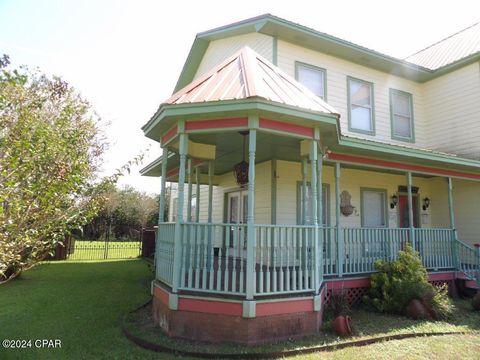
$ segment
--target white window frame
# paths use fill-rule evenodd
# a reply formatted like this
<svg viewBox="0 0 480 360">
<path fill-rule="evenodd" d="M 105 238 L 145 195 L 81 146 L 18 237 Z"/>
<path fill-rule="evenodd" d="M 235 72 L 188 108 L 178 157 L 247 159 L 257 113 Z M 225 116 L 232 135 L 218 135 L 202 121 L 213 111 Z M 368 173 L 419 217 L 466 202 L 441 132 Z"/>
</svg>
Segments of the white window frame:
<svg viewBox="0 0 480 360">
<path fill-rule="evenodd" d="M 407 92 L 390 88 L 390 106 L 391 128 L 391 138 L 397 140 L 408 142 L 415 142 L 414 129 L 413 101 L 413 95 Z M 404 96 L 408 99 L 410 116 L 409 118 L 410 126 L 410 136 L 406 137 L 401 135 L 395 134 L 395 116 L 407 117 L 403 114 L 399 114 L 395 112 L 395 108 L 394 95 Z"/>
<path fill-rule="evenodd" d="M 374 83 L 348 76 L 347 79 L 347 89 L 348 111 L 348 125 L 349 131 L 361 133 L 369 135 L 375 135 L 375 117 L 374 94 Z M 351 90 L 351 86 L 352 82 L 360 83 L 369 87 L 370 93 L 370 103 L 368 106 L 360 104 L 356 104 L 352 102 Z M 353 126 L 352 109 L 352 105 L 358 107 L 365 108 L 370 110 L 370 129 L 368 130 L 356 128 Z"/>
<path fill-rule="evenodd" d="M 314 92 L 314 91 L 310 89 L 313 93 L 325 101 L 326 101 L 327 95 L 327 85 L 326 78 L 327 76 L 326 69 L 313 65 L 297 61 L 295 63 L 295 79 L 303 85 L 308 88 L 305 84 L 301 83 L 300 79 L 300 68 L 304 68 L 318 72 L 322 74 L 323 84 L 323 94 L 318 94 Z"/>
<path fill-rule="evenodd" d="M 361 226 L 364 227 L 368 228 L 370 226 L 366 226 L 365 223 L 367 211 L 365 208 L 364 199 L 364 193 L 367 192 L 372 192 L 381 193 L 383 198 L 382 207 L 383 225 L 378 227 L 384 228 L 388 228 L 389 227 L 388 220 L 388 207 L 387 200 L 388 194 L 387 190 L 383 189 L 369 188 L 362 188 L 360 189 L 361 195 Z"/>
</svg>

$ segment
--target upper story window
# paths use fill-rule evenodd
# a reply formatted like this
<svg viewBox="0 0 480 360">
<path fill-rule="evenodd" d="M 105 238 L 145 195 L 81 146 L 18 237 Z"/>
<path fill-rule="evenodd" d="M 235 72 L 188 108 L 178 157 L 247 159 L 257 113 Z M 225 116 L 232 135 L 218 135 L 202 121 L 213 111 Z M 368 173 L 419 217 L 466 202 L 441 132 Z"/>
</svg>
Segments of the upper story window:
<svg viewBox="0 0 480 360">
<path fill-rule="evenodd" d="M 295 74 L 297 81 L 306 87 L 316 95 L 326 101 L 326 70 L 315 66 L 306 64 L 299 62 L 295 62 Z"/>
<path fill-rule="evenodd" d="M 348 92 L 348 104 L 349 130 L 363 133 L 371 135 L 375 135 L 374 112 L 373 84 L 365 81 L 349 77 L 347 78 Z"/>
<path fill-rule="evenodd" d="M 414 138 L 413 109 L 412 95 L 408 93 L 398 90 L 390 89 L 390 103 L 392 138 L 397 140 L 413 142 Z"/>
</svg>

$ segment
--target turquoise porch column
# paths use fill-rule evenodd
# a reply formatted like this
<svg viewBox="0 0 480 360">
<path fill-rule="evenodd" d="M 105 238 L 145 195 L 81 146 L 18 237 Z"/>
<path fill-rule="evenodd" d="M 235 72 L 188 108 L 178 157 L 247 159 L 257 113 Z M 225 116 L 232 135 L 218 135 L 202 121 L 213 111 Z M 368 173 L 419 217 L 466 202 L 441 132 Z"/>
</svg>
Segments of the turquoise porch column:
<svg viewBox="0 0 480 360">
<path fill-rule="evenodd" d="M 340 178 L 341 174 L 340 163 L 336 162 L 335 165 L 335 187 L 336 209 L 336 232 L 337 254 L 337 273 L 339 277 L 343 276 L 344 249 L 344 243 L 343 232 L 341 228 L 340 219 L 341 214 L 340 211 L 341 202 L 340 195 Z"/>
<path fill-rule="evenodd" d="M 311 167 L 311 201 L 312 223 L 314 227 L 313 232 L 313 257 L 312 261 L 314 268 L 314 275 L 315 293 L 317 292 L 320 285 L 320 276 L 319 269 L 320 263 L 318 238 L 318 234 L 317 199 L 317 188 L 318 184 L 317 177 L 317 158 L 318 156 L 317 141 L 315 138 L 310 144 L 310 151 L 309 155 Z M 318 134 L 317 129 L 314 133 Z"/>
<path fill-rule="evenodd" d="M 247 222 L 247 249 L 246 272 L 246 300 L 253 300 L 256 285 L 255 270 L 255 253 L 256 243 L 255 228 L 254 213 L 255 203 L 254 199 L 255 181 L 255 166 L 256 144 L 256 139 L 257 131 L 254 129 L 249 129 L 249 157 L 248 190 L 248 199 Z"/>
<path fill-rule="evenodd" d="M 323 254 L 324 240 L 323 217 L 323 211 L 324 213 L 323 204 L 323 181 L 322 183 L 323 175 L 323 154 L 318 150 L 317 169 L 317 206 L 317 215 L 319 227 L 318 236 L 318 242 L 317 257 L 319 260 L 317 265 L 319 268 L 319 287 L 323 279 Z M 317 135 L 320 137 L 320 134 Z"/>
<path fill-rule="evenodd" d="M 159 256 L 160 247 L 158 239 L 159 239 L 160 231 L 162 231 L 161 224 L 166 221 L 164 215 L 165 211 L 166 191 L 166 185 L 168 153 L 168 149 L 163 148 L 162 154 L 161 183 L 161 188 L 159 206 L 159 210 L 158 225 L 156 237 L 157 237 L 155 247 L 155 257 L 154 261 L 156 270 L 156 278 L 160 277 L 159 276 L 160 267 L 157 263 Z"/>
<path fill-rule="evenodd" d="M 212 206 L 213 202 L 213 183 L 214 165 L 214 161 L 210 160 L 208 164 L 208 216 L 207 214 L 208 219 L 208 223 L 212 223 L 212 216 L 213 210 Z"/>
<path fill-rule="evenodd" d="M 192 161 L 189 157 L 187 161 L 188 167 L 188 183 L 187 204 L 187 222 L 191 222 L 192 220 L 192 216 L 191 212 L 192 208 L 192 185 L 193 187 L 192 180 Z"/>
<path fill-rule="evenodd" d="M 207 221 L 210 225 L 212 223 L 213 203 L 213 183 L 214 163 L 212 159 L 208 163 L 208 202 L 207 217 Z M 207 248 L 211 250 L 212 244 L 212 227 L 208 225 L 207 238 Z M 212 255 L 213 250 L 208 252 L 207 257 L 207 268 L 210 268 L 212 260 Z M 213 283 L 213 271 L 211 273 L 210 283 Z"/>
<path fill-rule="evenodd" d="M 173 270 L 172 289 L 172 293 L 177 293 L 180 285 L 180 274 L 182 254 L 181 255 L 182 247 L 182 225 L 184 222 L 184 198 L 185 176 L 186 158 L 188 147 L 188 135 L 182 132 L 179 136 L 179 155 L 180 159 L 178 185 L 178 196 L 177 217 L 175 227 L 174 252 Z M 176 308 L 170 304 L 170 308 Z"/>
<path fill-rule="evenodd" d="M 199 216 L 200 214 L 200 178 L 199 180 L 200 172 L 199 174 L 200 170 L 198 165 L 195 169 L 196 190 L 196 202 L 195 215 L 195 219 L 197 223 L 200 222 Z"/>
<path fill-rule="evenodd" d="M 459 260 L 457 252 L 457 246 L 458 234 L 455 225 L 454 207 L 453 198 L 453 182 L 451 177 L 447 177 L 448 195 L 448 203 L 449 213 L 450 227 L 452 231 L 452 252 L 453 264 L 457 270 L 459 267 Z"/>
<path fill-rule="evenodd" d="M 408 205 L 409 227 L 410 238 L 413 249 L 416 249 L 415 233 L 414 222 L 413 208 L 412 189 L 412 174 L 411 172 L 407 172 L 407 179 Z"/>
<path fill-rule="evenodd" d="M 302 213 L 301 224 L 304 225 L 306 224 L 307 204 L 306 198 L 307 196 L 307 158 L 302 158 L 301 166 L 302 178 L 302 196 L 301 207 Z"/>
<path fill-rule="evenodd" d="M 164 222 L 165 222 L 165 218 L 164 213 L 165 213 L 166 191 L 167 166 L 168 158 L 168 150 L 165 148 L 163 148 L 162 160 L 161 177 L 161 191 L 160 195 L 159 212 L 159 216 L 158 223 L 160 224 Z"/>
</svg>

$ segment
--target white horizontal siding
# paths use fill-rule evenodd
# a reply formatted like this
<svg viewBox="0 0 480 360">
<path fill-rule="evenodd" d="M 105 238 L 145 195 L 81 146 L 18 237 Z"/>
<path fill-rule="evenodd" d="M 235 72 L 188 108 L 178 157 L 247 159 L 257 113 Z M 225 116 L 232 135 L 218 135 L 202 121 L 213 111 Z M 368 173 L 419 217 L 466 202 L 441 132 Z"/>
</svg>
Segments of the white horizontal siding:
<svg viewBox="0 0 480 360">
<path fill-rule="evenodd" d="M 425 112 L 427 116 L 427 129 L 429 135 L 428 147 L 442 151 L 454 153 L 459 155 L 476 159 L 480 159 L 480 63 L 474 63 L 423 84 L 425 104 Z"/>
<path fill-rule="evenodd" d="M 229 37 L 217 40 L 211 41 L 201 62 L 194 78 L 196 78 L 205 73 L 238 51 L 245 46 L 248 46 L 268 60 L 272 61 L 273 47 L 273 38 L 264 34 L 256 33 L 249 33 L 242 35 Z"/>
<path fill-rule="evenodd" d="M 293 77 L 295 73 L 295 61 L 299 61 L 326 69 L 327 83 L 327 102 L 341 113 L 341 129 L 343 134 L 350 134 L 354 136 L 397 144 L 406 144 L 402 141 L 391 140 L 391 129 L 389 95 L 389 88 L 401 90 L 412 94 L 413 99 L 415 134 L 415 143 L 409 145 L 420 147 L 425 147 L 426 139 L 425 118 L 423 108 L 423 96 L 420 84 L 395 76 L 328 55 L 298 46 L 294 44 L 278 40 L 278 66 Z M 375 128 L 376 136 L 370 136 L 348 131 L 347 79 L 347 75 L 374 83 Z"/>
</svg>

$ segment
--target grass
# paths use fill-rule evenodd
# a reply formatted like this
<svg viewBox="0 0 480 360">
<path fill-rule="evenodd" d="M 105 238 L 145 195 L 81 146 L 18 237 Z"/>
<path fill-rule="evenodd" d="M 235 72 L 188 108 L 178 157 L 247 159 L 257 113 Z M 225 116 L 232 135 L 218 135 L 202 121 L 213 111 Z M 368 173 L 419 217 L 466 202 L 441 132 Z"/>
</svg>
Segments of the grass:
<svg viewBox="0 0 480 360">
<path fill-rule="evenodd" d="M 40 265 L 22 274 L 20 278 L 0 287 L 0 339 L 61 339 L 61 349 L 0 349 L 0 359 L 162 359 L 173 358 L 168 354 L 156 353 L 137 347 L 123 336 L 120 329 L 122 316 L 149 299 L 149 284 L 152 274 L 145 262 L 139 259 L 129 260 L 93 262 L 53 262 Z M 212 352 L 275 351 L 331 344 L 396 333 L 421 332 L 469 331 L 473 334 L 408 339 L 322 353 L 319 355 L 328 359 L 343 359 L 364 358 L 368 359 L 413 358 L 425 359 L 480 358 L 480 313 L 470 312 L 468 301 L 456 301 L 457 308 L 454 318 L 448 322 L 413 321 L 402 317 L 376 314 L 360 309 L 353 312 L 355 336 L 349 339 L 338 338 L 325 327 L 324 332 L 320 335 L 280 343 L 249 348 L 231 345 L 215 346 L 166 338 L 148 319 L 150 311 L 146 309 L 141 317 L 129 318 L 129 328 L 135 328 L 137 333 L 161 343 L 186 350 Z M 295 357 L 311 359 L 320 357 L 317 353 Z"/>
<path fill-rule="evenodd" d="M 108 259 L 120 259 L 135 258 L 140 255 L 140 241 L 109 241 L 111 242 L 99 241 L 77 240 L 75 242 L 75 249 L 74 253 L 70 254 L 68 260 L 103 260 L 106 255 Z M 108 250 L 105 251 L 106 244 L 108 244 Z"/>
<path fill-rule="evenodd" d="M 149 299 L 149 283 L 153 275 L 144 261 L 137 259 L 132 260 L 79 263 L 71 262 L 53 262 L 40 265 L 24 273 L 17 279 L 0 287 L 0 339 L 60 339 L 62 343 L 61 349 L 6 349 L 0 346 L 0 359 L 142 359 L 159 358 L 158 354 L 153 353 L 135 346 L 122 335 L 120 328 L 120 318 L 128 311 L 140 305 Z"/>
<path fill-rule="evenodd" d="M 373 359 L 378 360 L 403 359 L 418 359 L 427 360 L 434 359 L 438 360 L 447 359 L 460 359 L 465 360 L 472 359 L 478 359 L 480 356 L 480 335 L 469 334 L 467 335 L 460 335 L 416 338 L 384 342 L 370 345 L 363 347 L 355 347 L 338 350 L 330 352 L 322 352 L 319 357 L 319 353 L 293 357 L 290 359 L 317 359 L 320 357 L 323 359 L 340 359 L 344 360 Z"/>
<path fill-rule="evenodd" d="M 422 333 L 469 332 L 473 335 L 445 336 L 430 338 L 405 339 L 398 342 L 415 348 L 426 341 L 433 346 L 437 344 L 442 348 L 448 347 L 451 341 L 451 353 L 458 353 L 466 355 L 473 349 L 480 347 L 480 312 L 472 312 L 470 301 L 466 300 L 457 300 L 455 313 L 450 321 L 418 321 L 399 316 L 375 313 L 362 308 L 354 310 L 352 315 L 354 330 L 354 336 L 347 338 L 338 337 L 331 331 L 329 319 L 326 319 L 321 335 L 309 336 L 299 339 L 279 342 L 275 344 L 262 345 L 248 348 L 240 345 L 228 344 L 219 345 L 195 343 L 176 339 L 169 338 L 160 333 L 153 323 L 149 309 L 145 308 L 127 318 L 127 328 L 136 335 L 148 340 L 168 347 L 180 349 L 187 351 L 198 351 L 210 353 L 241 353 L 264 352 L 277 352 L 328 345 L 336 345 L 347 342 L 367 339 L 390 335 L 410 333 Z M 368 354 L 370 348 L 379 349 L 378 344 L 347 350 L 339 350 L 322 353 L 322 357 L 327 355 L 336 358 L 335 352 L 349 355 L 349 351 Z M 371 358 L 377 358 L 383 353 L 377 353 L 378 350 L 372 350 Z M 419 355 L 424 351 L 428 359 L 428 348 L 420 351 Z M 314 355 L 302 355 L 309 358 Z M 475 345 L 472 349 L 471 344 Z"/>
</svg>

